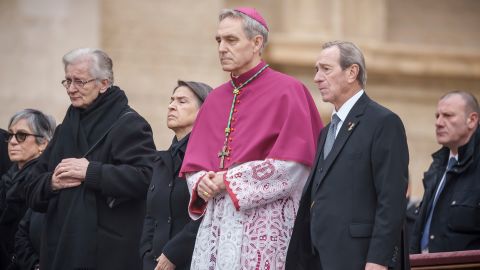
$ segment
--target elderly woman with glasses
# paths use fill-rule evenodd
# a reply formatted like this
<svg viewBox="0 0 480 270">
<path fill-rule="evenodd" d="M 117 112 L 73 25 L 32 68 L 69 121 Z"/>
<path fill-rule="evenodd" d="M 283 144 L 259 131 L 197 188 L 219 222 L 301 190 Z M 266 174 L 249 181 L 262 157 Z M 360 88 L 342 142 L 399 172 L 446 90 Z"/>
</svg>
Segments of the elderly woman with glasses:
<svg viewBox="0 0 480 270">
<path fill-rule="evenodd" d="M 114 85 L 113 61 L 102 49 L 80 48 L 67 53 L 63 58 L 65 77 L 62 82 L 71 103 L 62 122 L 49 145 L 27 178 L 25 188 L 28 205 L 34 210 L 45 213 L 45 223 L 40 252 L 40 268 L 52 270 L 74 269 L 117 270 L 141 269 L 141 259 L 138 252 L 145 210 L 145 200 L 152 173 L 152 166 L 156 151 L 150 126 L 146 120 L 129 106 L 125 92 Z"/>
<path fill-rule="evenodd" d="M 198 112 L 205 99 L 212 88 L 204 83 L 179 80 L 170 99 L 167 115 L 167 125 L 175 134 L 171 145 L 168 150 L 158 152 L 154 165 L 154 169 L 149 191 L 147 197 L 147 209 L 142 236 L 140 250 L 143 260 L 143 270 L 190 269 L 190 262 L 193 251 L 196 236 L 200 221 L 192 221 L 188 214 L 188 204 L 190 196 L 185 178 L 179 176 L 179 170 L 181 166 L 191 131 Z"/>
<path fill-rule="evenodd" d="M 9 121 L 7 138 L 8 146 L 8 155 L 13 164 L 9 170 L 2 177 L 0 183 L 0 229 L 1 269 L 7 269 L 8 265 L 15 264 L 14 257 L 14 236 L 19 224 L 27 209 L 23 192 L 21 186 L 25 177 L 47 145 L 53 135 L 55 127 L 55 122 L 53 118 L 33 109 L 25 109 L 14 114 Z"/>
</svg>

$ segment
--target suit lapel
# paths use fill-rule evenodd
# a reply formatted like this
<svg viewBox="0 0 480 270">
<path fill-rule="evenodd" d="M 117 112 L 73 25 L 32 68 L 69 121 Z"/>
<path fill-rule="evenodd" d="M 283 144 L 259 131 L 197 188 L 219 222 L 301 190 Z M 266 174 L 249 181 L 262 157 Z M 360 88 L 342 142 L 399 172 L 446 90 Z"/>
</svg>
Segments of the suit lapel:
<svg viewBox="0 0 480 270">
<path fill-rule="evenodd" d="M 347 116 L 343 123 L 339 132 L 336 138 L 331 151 L 328 156 L 323 162 L 323 168 L 320 174 L 316 177 L 320 177 L 319 182 L 315 191 L 316 193 L 328 172 L 350 137 L 355 131 L 360 123 L 366 107 L 370 100 L 368 96 L 364 93 L 355 104 L 350 111 Z M 322 145 L 322 152 L 323 150 L 323 144 Z M 324 138 L 323 143 L 325 142 Z M 317 162 L 318 165 L 318 159 Z"/>
<path fill-rule="evenodd" d="M 328 131 L 329 125 L 331 124 L 329 124 L 323 128 L 318 139 L 317 144 L 317 148 L 315 160 L 313 164 L 315 165 L 312 168 L 311 172 L 304 187 L 302 194 L 304 194 L 308 191 L 310 193 L 308 190 L 313 178 L 315 177 L 315 173 L 317 169 L 319 163 L 319 159 L 324 155 L 320 154 L 323 153 L 323 146 L 325 142 Z"/>
</svg>

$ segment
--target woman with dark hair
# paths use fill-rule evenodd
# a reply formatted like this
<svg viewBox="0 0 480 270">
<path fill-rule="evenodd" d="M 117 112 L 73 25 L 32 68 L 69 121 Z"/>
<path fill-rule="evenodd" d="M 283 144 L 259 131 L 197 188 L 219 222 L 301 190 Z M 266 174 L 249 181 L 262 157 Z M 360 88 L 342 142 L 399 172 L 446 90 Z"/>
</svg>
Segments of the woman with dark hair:
<svg viewBox="0 0 480 270">
<path fill-rule="evenodd" d="M 0 183 L 0 229 L 1 269 L 15 269 L 13 265 L 16 265 L 14 253 L 14 236 L 19 224 L 27 209 L 24 195 L 21 186 L 29 170 L 46 147 L 53 135 L 55 127 L 55 122 L 53 118 L 33 109 L 25 109 L 13 115 L 10 120 L 8 126 L 8 134 L 7 138 L 9 159 L 14 163 L 9 170 L 2 177 Z"/>
<path fill-rule="evenodd" d="M 140 251 L 143 261 L 143 270 L 176 269 L 189 269 L 197 231 L 200 221 L 192 221 L 188 214 L 189 193 L 185 177 L 179 177 L 179 170 L 184 157 L 190 133 L 201 105 L 212 88 L 204 83 L 179 80 L 177 85 L 173 91 L 168 109 L 167 120 L 167 125 L 175 134 L 169 150 L 157 152 L 151 183 L 147 197 L 147 209 L 142 236 Z"/>
</svg>

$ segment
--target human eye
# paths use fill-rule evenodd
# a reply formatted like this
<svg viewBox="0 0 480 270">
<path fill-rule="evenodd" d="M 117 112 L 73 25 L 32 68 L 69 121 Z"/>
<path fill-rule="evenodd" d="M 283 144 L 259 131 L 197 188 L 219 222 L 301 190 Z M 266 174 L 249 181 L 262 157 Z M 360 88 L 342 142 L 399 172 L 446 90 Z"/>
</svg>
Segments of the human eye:
<svg viewBox="0 0 480 270">
<path fill-rule="evenodd" d="M 238 37 L 237 39 L 236 37 L 232 35 L 229 35 L 224 37 L 225 42 L 229 43 L 227 44 L 232 44 L 238 41 Z"/>
<path fill-rule="evenodd" d="M 332 70 L 333 69 L 329 66 L 325 66 L 324 65 L 323 70 L 325 73 L 330 73 Z"/>
<path fill-rule="evenodd" d="M 72 81 L 69 79 L 65 79 L 61 81 L 61 83 L 65 88 L 69 88 L 71 84 Z"/>
<path fill-rule="evenodd" d="M 78 79 L 74 79 L 73 82 L 74 85 L 77 86 L 83 86 L 84 85 L 84 81 Z"/>
<path fill-rule="evenodd" d="M 20 142 L 26 141 L 25 140 L 28 135 L 28 134 L 24 132 L 18 131 L 15 136 L 16 136 L 17 140 Z"/>
<path fill-rule="evenodd" d="M 6 142 L 10 142 L 11 138 L 12 139 L 15 134 L 11 132 L 8 132 L 8 136 Z"/>
</svg>

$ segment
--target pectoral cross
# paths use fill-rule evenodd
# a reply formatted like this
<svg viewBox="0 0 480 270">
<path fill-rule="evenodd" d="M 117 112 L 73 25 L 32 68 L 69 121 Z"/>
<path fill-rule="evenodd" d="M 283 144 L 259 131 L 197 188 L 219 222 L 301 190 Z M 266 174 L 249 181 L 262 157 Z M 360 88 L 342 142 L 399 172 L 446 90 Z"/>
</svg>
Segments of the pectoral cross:
<svg viewBox="0 0 480 270">
<path fill-rule="evenodd" d="M 225 157 L 228 157 L 229 155 L 229 150 L 228 152 L 227 147 L 225 144 L 222 149 L 218 154 L 218 156 L 220 159 L 220 169 L 223 169 L 224 167 L 224 161 Z"/>
</svg>

